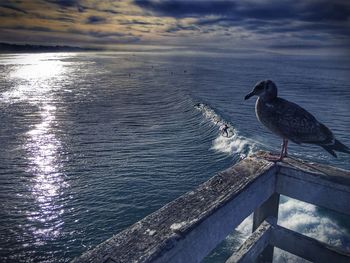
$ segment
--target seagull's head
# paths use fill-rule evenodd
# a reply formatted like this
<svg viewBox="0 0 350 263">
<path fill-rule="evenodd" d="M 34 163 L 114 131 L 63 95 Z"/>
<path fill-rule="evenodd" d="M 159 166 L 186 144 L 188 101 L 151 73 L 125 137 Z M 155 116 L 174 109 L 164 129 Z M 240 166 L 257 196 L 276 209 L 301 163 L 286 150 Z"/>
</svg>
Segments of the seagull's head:
<svg viewBox="0 0 350 263">
<path fill-rule="evenodd" d="M 245 100 L 246 100 L 255 95 L 264 100 L 268 101 L 273 99 L 277 97 L 277 87 L 275 83 L 273 81 L 269 80 L 265 80 L 261 81 L 256 84 L 251 92 L 245 96 Z"/>
</svg>

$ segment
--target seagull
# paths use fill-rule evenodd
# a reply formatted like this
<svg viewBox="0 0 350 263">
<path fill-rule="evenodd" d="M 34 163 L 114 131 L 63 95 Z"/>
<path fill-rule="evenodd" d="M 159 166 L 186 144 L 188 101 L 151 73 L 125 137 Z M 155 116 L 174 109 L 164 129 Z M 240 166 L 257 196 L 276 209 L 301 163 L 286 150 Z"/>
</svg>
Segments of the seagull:
<svg viewBox="0 0 350 263">
<path fill-rule="evenodd" d="M 333 156 L 337 157 L 335 151 L 342 152 L 350 154 L 350 149 L 335 138 L 330 129 L 320 122 L 310 113 L 298 105 L 277 96 L 277 86 L 272 80 L 264 80 L 257 83 L 251 92 L 245 96 L 245 101 L 255 95 L 258 96 L 255 107 L 256 115 L 259 121 L 271 131 L 282 138 L 283 140 L 281 151 L 279 156 L 271 156 L 267 158 L 271 161 L 282 161 L 287 155 L 288 140 L 298 144 L 306 143 L 320 146 Z"/>
</svg>

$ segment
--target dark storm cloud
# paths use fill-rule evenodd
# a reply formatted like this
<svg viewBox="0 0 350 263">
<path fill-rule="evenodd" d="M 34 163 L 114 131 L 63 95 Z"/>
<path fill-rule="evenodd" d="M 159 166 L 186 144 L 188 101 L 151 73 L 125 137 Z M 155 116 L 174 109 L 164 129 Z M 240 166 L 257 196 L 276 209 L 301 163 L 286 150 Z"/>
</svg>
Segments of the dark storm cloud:
<svg viewBox="0 0 350 263">
<path fill-rule="evenodd" d="M 151 26 L 160 25 L 160 26 L 164 25 L 164 23 L 156 22 L 152 22 L 142 21 L 135 19 L 131 19 L 133 20 L 123 21 L 119 22 L 120 25 L 136 25 Z"/>
<path fill-rule="evenodd" d="M 194 30 L 199 28 L 193 26 L 205 27 L 208 26 L 219 26 L 223 28 L 238 27 L 243 28 L 248 31 L 263 34 L 269 33 L 304 32 L 314 32 L 317 39 L 317 33 L 322 33 L 346 36 L 350 36 L 350 2 L 333 0 L 334 1 L 322 0 L 296 0 L 279 1 L 275 0 L 263 1 L 214 1 L 196 0 L 192 1 L 180 0 L 134 0 L 135 4 L 160 16 L 169 16 L 179 19 L 187 17 L 193 17 L 198 19 L 190 26 L 177 25 L 169 28 L 166 32 L 174 32 L 182 30 Z"/>
<path fill-rule="evenodd" d="M 106 23 L 107 21 L 107 19 L 103 17 L 99 16 L 89 16 L 87 19 L 86 23 L 89 24 L 99 24 Z"/>
<path fill-rule="evenodd" d="M 20 8 L 13 5 L 5 4 L 0 4 L 0 7 L 14 11 L 19 12 L 25 14 L 26 14 L 28 13 L 24 10 Z"/>
<path fill-rule="evenodd" d="M 235 2 L 227 1 L 183 1 L 175 0 L 173 1 L 169 0 L 163 1 L 141 0 L 135 0 L 134 3 L 139 6 L 143 8 L 148 9 L 162 15 L 178 17 L 182 17 L 194 15 L 225 14 L 229 14 L 234 10 L 236 6 Z"/>
<path fill-rule="evenodd" d="M 298 0 L 278 1 L 274 0 L 266 1 L 215 1 L 197 0 L 193 1 L 181 0 L 135 0 L 134 3 L 143 8 L 154 12 L 160 15 L 176 17 L 199 17 L 205 15 L 217 15 L 238 20 L 242 20 L 251 18 L 265 20 L 286 19 L 306 21 L 346 21 L 350 16 L 350 4 L 345 1 L 336 1 L 322 0 L 318 1 L 312 0 Z"/>
<path fill-rule="evenodd" d="M 165 31 L 168 33 L 172 33 L 183 30 L 195 31 L 199 30 L 199 28 L 193 25 L 186 25 L 186 26 L 178 24 L 178 25 L 170 27 Z"/>
<path fill-rule="evenodd" d="M 231 42 L 249 44 L 250 46 L 280 48 L 282 44 L 288 48 L 298 48 L 311 49 L 316 46 L 335 45 L 342 43 L 350 43 L 350 0 L 220 0 L 130 0 L 126 1 L 108 0 L 46 0 L 34 1 L 0 0 L 0 28 L 1 38 L 9 41 L 18 40 L 25 42 L 33 36 L 40 43 L 40 36 L 44 42 L 59 40 L 86 43 L 138 43 L 142 44 L 156 43 L 173 44 L 174 40 L 178 44 L 199 43 L 205 45 L 212 45 L 232 46 Z"/>
<path fill-rule="evenodd" d="M 326 0 L 320 1 L 308 1 L 304 2 L 299 9 L 301 9 L 300 19 L 307 21 L 347 21 L 350 17 L 350 1 L 324 1 Z"/>
<path fill-rule="evenodd" d="M 114 42 L 125 43 L 137 42 L 141 39 L 137 37 L 130 33 L 114 32 L 107 32 L 95 30 L 89 30 L 69 29 L 68 32 L 77 35 L 88 35 L 98 39 L 102 42 L 104 38 L 107 43 L 108 41 L 108 37 L 109 39 L 113 38 Z"/>
<path fill-rule="evenodd" d="M 279 44 L 269 45 L 268 47 L 272 49 L 288 49 L 286 50 L 295 49 L 295 50 L 306 49 L 313 50 L 323 48 L 346 48 L 349 46 L 345 45 L 333 45 L 326 44 L 322 45 L 318 44 L 310 44 L 299 43 L 295 44 Z"/>
<path fill-rule="evenodd" d="M 126 34 L 115 32 L 105 32 L 92 31 L 88 32 L 88 34 L 96 38 L 105 38 L 105 39 L 109 38 L 113 38 L 121 43 L 134 43 L 139 41 L 140 40 L 138 37 L 134 36 L 131 34 Z"/>
<path fill-rule="evenodd" d="M 51 29 L 46 27 L 34 26 L 18 26 L 10 28 L 7 29 L 23 30 L 35 31 L 44 32 L 56 32 Z"/>
<path fill-rule="evenodd" d="M 299 37 L 303 38 L 303 33 L 305 36 L 305 38 L 312 38 L 316 39 L 318 37 L 316 33 L 321 33 L 331 35 L 350 36 L 350 31 L 349 26 L 341 24 L 317 23 L 303 23 L 299 24 L 291 23 L 276 22 L 266 21 L 262 24 L 260 20 L 252 20 L 250 21 L 245 21 L 241 26 L 248 30 L 253 32 L 262 34 L 283 33 L 300 33 Z M 307 33 L 313 33 L 311 36 Z"/>
<path fill-rule="evenodd" d="M 22 25 L 18 25 L 16 26 L 10 26 L 6 27 L 7 30 L 11 30 L 28 31 L 45 32 L 56 32 L 51 29 L 46 27 L 38 26 L 28 26 Z"/>
<path fill-rule="evenodd" d="M 78 6 L 79 4 L 79 0 L 47 0 L 47 2 L 54 3 L 62 7 L 71 7 Z"/>
<path fill-rule="evenodd" d="M 320 22 L 324 21 L 335 22 L 346 22 L 350 17 L 350 2 L 340 1 L 330 1 L 326 0 L 314 1 L 316 0 L 280 1 L 272 0 L 263 2 L 259 1 L 207 1 L 165 0 L 161 1 L 147 0 L 135 0 L 134 3 L 143 8 L 152 11 L 159 15 L 168 16 L 179 18 L 188 17 L 201 17 L 211 15 L 220 16 L 214 20 L 209 20 L 205 23 L 210 24 L 225 22 L 244 21 L 248 19 L 257 19 L 262 21 L 285 20 L 311 22 Z M 206 22 L 202 21 L 202 25 Z"/>
<path fill-rule="evenodd" d="M 80 0 L 46 0 L 46 2 L 58 5 L 60 8 L 64 9 L 73 8 L 77 8 L 77 11 L 81 13 L 85 12 L 87 8 L 86 6 L 82 5 Z"/>
<path fill-rule="evenodd" d="M 115 10 L 109 9 L 96 9 L 96 11 L 107 13 L 114 14 L 123 14 L 120 12 Z"/>
<path fill-rule="evenodd" d="M 240 21 L 240 19 L 231 18 L 225 17 L 221 17 L 217 18 L 203 18 L 199 19 L 196 23 L 198 25 L 204 26 L 209 25 L 214 25 L 216 24 L 226 26 L 234 25 L 237 21 Z"/>
</svg>

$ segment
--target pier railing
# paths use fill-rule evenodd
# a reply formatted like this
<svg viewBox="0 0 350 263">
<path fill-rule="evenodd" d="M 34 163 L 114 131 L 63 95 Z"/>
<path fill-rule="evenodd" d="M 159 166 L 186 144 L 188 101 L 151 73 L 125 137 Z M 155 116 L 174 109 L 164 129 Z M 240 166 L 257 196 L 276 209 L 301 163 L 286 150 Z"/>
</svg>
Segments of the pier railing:
<svg viewBox="0 0 350 263">
<path fill-rule="evenodd" d="M 101 262 L 106 263 L 117 262 L 184 263 L 199 262 L 207 255 L 237 227 L 246 217 L 253 213 L 253 232 L 243 244 L 226 262 L 272 262 L 273 248 L 276 247 L 313 262 L 350 262 L 350 252 L 342 250 L 283 227 L 277 224 L 279 198 L 280 194 L 322 207 L 330 209 L 350 216 L 350 171 L 289 158 L 285 158 L 283 162 L 275 164 L 264 159 L 264 152 L 255 156 L 247 158 L 228 169 L 219 173 L 201 185 L 196 189 L 185 194 L 113 237 L 77 258 L 72 262 Z"/>
</svg>

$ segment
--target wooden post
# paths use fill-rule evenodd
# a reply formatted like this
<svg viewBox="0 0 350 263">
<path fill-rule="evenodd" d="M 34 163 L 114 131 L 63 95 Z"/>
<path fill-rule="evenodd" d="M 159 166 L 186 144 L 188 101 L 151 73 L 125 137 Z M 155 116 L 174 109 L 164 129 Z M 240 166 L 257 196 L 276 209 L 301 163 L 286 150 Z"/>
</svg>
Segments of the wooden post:
<svg viewBox="0 0 350 263">
<path fill-rule="evenodd" d="M 268 200 L 267 200 L 259 207 L 254 211 L 253 220 L 253 232 L 257 229 L 264 220 L 269 217 L 274 222 L 271 222 L 277 224 L 278 214 L 279 202 L 279 198 L 280 194 L 275 193 L 273 194 L 272 194 Z M 272 262 L 273 260 L 273 253 L 274 247 L 270 245 L 268 245 L 265 249 L 260 255 L 257 259 L 257 262 L 262 263 Z"/>
</svg>

